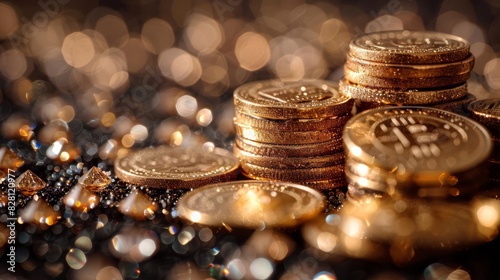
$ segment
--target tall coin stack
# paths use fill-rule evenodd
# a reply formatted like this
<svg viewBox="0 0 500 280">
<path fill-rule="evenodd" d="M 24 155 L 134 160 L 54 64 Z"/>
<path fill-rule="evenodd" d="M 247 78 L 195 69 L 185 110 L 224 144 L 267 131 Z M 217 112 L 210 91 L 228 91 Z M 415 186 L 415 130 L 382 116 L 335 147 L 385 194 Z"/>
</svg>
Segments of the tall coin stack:
<svg viewBox="0 0 500 280">
<path fill-rule="evenodd" d="M 468 94 L 466 82 L 474 65 L 474 56 L 469 52 L 470 47 L 468 41 L 456 36 L 442 33 L 403 30 L 372 33 L 359 36 L 350 42 L 346 63 L 344 67 L 344 77 L 339 83 L 339 90 L 349 95 L 356 100 L 356 106 L 359 111 L 385 106 L 396 105 L 419 105 L 433 107 L 459 113 L 465 112 L 467 104 L 476 99 L 472 94 Z"/>
<path fill-rule="evenodd" d="M 345 186 L 344 169 L 344 155 L 342 147 L 342 134 L 343 126 L 350 117 L 353 105 L 353 101 L 346 95 L 339 92 L 332 83 L 325 81 L 309 81 L 287 82 L 275 80 L 269 80 L 246 84 L 236 89 L 234 93 L 235 115 L 234 123 L 236 132 L 235 144 L 233 148 L 234 153 L 240 160 L 243 174 L 249 178 L 293 182 L 319 189 L 327 189 Z"/>
<path fill-rule="evenodd" d="M 489 178 L 493 186 L 500 187 L 500 98 L 492 98 L 490 99 L 477 100 L 469 104 L 469 108 L 472 118 L 481 123 L 488 129 L 492 137 L 493 143 L 493 152 L 489 160 L 490 162 L 490 174 Z"/>
</svg>

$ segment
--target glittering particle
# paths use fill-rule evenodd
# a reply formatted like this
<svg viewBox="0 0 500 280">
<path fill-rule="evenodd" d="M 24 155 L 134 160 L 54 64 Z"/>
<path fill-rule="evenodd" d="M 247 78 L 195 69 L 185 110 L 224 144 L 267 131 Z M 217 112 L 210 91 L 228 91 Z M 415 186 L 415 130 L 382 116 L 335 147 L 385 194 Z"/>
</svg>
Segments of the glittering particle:
<svg viewBox="0 0 500 280">
<path fill-rule="evenodd" d="M 15 154 L 9 149 L 6 147 L 1 147 L 0 150 L 0 170 L 8 171 L 7 170 L 7 169 L 11 169 L 16 170 L 24 164 L 24 161 Z"/>
<path fill-rule="evenodd" d="M 76 247 L 81 250 L 85 253 L 87 253 L 91 250 L 93 246 L 92 241 L 89 237 L 85 236 L 80 236 L 75 242 L 75 247 Z"/>
<path fill-rule="evenodd" d="M 137 220 L 152 219 L 155 217 L 155 212 L 157 208 L 157 204 L 153 203 L 148 197 L 141 192 L 137 190 L 130 193 L 125 199 L 120 202 L 119 207 L 120 212 L 124 214 L 132 217 Z"/>
<path fill-rule="evenodd" d="M 61 217 L 60 213 L 57 211 L 50 205 L 42 199 L 35 200 L 33 199 L 23 208 L 18 219 L 18 223 L 33 223 L 42 227 L 51 226 L 55 224 Z"/>
<path fill-rule="evenodd" d="M 123 278 L 119 269 L 115 267 L 111 266 L 106 266 L 99 270 L 99 271 L 96 276 L 96 280 L 111 280 L 109 279 L 118 280 L 122 280 Z"/>
<path fill-rule="evenodd" d="M 64 204 L 69 207 L 81 212 L 85 212 L 96 207 L 100 200 L 100 197 L 91 191 L 84 188 L 81 183 L 77 183 L 63 198 Z"/>
<path fill-rule="evenodd" d="M 30 196 L 34 194 L 45 187 L 46 186 L 46 182 L 45 182 L 30 170 L 27 170 L 27 171 L 21 174 L 15 181 L 16 188 L 23 194 L 27 196 Z"/>
<path fill-rule="evenodd" d="M 87 259 L 83 251 L 77 248 L 71 248 L 68 253 L 67 253 L 65 258 L 67 263 L 71 268 L 76 270 L 80 269 L 86 264 L 87 260 Z"/>
<path fill-rule="evenodd" d="M 258 258 L 254 260 L 251 263 L 249 268 L 252 275 L 254 277 L 257 279 L 266 279 L 270 277 L 274 270 L 272 263 L 267 259 L 263 258 Z"/>
</svg>

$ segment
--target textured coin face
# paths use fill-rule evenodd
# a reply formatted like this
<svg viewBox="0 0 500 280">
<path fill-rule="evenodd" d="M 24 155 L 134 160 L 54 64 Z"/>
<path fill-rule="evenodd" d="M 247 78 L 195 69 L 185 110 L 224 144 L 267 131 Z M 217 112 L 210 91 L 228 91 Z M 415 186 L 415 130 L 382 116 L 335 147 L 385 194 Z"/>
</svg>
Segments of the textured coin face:
<svg viewBox="0 0 500 280">
<path fill-rule="evenodd" d="M 500 122 L 500 98 L 494 98 L 490 99 L 484 99 L 473 102 L 469 105 L 469 109 L 471 110 L 473 114 L 480 116 L 484 118 L 489 118 L 490 121 L 495 122 Z"/>
<path fill-rule="evenodd" d="M 325 205 L 323 196 L 318 192 L 305 186 L 289 183 L 247 180 L 248 181 L 235 181 L 208 185 L 192 191 L 182 196 L 177 205 L 177 210 L 180 217 L 196 223 L 214 226 L 226 226 L 238 228 L 288 227 L 297 225 L 321 212 Z"/>
<path fill-rule="evenodd" d="M 346 114 L 350 112 L 352 108 L 352 101 L 347 95 L 339 93 L 334 84 L 324 81 L 314 81 L 284 82 L 276 80 L 271 80 L 245 84 L 234 91 L 234 100 L 236 109 L 243 113 L 260 117 L 272 119 L 315 118 L 329 117 Z"/>
<path fill-rule="evenodd" d="M 236 176 L 239 165 L 237 158 L 230 152 L 226 150 L 217 148 L 212 149 L 172 147 L 161 146 L 154 148 L 147 148 L 128 155 L 115 161 L 115 172 L 118 177 L 126 182 L 154 187 L 171 188 L 189 188 L 198 186 L 213 182 L 226 181 Z"/>
<path fill-rule="evenodd" d="M 469 54 L 469 43 L 460 37 L 448 34 L 436 32 L 403 30 L 401 31 L 390 31 L 367 34 L 358 37 L 352 40 L 350 44 L 350 54 L 355 57 L 367 60 L 389 63 L 405 63 L 422 64 L 443 63 L 457 61 L 466 58 Z"/>
<path fill-rule="evenodd" d="M 437 109 L 420 107 L 390 107 L 371 110 L 357 115 L 348 122 L 344 130 L 344 143 L 350 153 L 361 161 L 379 166 L 388 170 L 396 169 L 397 174 L 408 172 L 436 173 L 447 172 L 453 173 L 467 170 L 480 164 L 488 158 L 492 149 L 491 139 L 485 128 L 477 122 L 456 114 Z"/>
</svg>

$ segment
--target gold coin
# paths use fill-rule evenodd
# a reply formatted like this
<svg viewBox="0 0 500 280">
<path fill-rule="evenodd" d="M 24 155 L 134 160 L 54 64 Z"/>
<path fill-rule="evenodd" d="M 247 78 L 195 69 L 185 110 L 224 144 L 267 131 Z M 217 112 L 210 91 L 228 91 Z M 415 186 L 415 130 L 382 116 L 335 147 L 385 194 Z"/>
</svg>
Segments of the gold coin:
<svg viewBox="0 0 500 280">
<path fill-rule="evenodd" d="M 344 165 L 342 164 L 327 167 L 323 167 L 304 169 L 294 168 L 296 169 L 281 169 L 261 166 L 245 162 L 241 162 L 242 171 L 245 176 L 253 178 L 266 178 L 270 180 L 299 182 L 308 181 L 329 180 L 344 177 Z"/>
<path fill-rule="evenodd" d="M 361 74 L 384 78 L 426 78 L 458 75 L 468 73 L 472 70 L 475 60 L 473 54 L 468 54 L 470 55 L 463 60 L 448 63 L 430 64 L 398 64 L 380 63 L 361 59 L 354 57 L 348 55 L 346 60 L 345 67 L 353 71 Z"/>
<path fill-rule="evenodd" d="M 342 139 L 340 138 L 325 142 L 308 144 L 289 145 L 285 144 L 281 145 L 261 143 L 243 138 L 237 135 L 235 136 L 235 144 L 243 150 L 257 155 L 273 157 L 301 157 L 318 156 L 335 154 L 342 150 Z"/>
<path fill-rule="evenodd" d="M 327 190 L 346 187 L 347 183 L 345 179 L 346 178 L 335 178 L 337 179 L 326 180 L 306 181 L 298 181 L 294 183 L 296 183 L 310 187 L 314 189 L 321 190 Z"/>
<path fill-rule="evenodd" d="M 369 189 L 366 189 L 352 184 L 348 184 L 348 190 L 346 196 L 347 196 L 347 200 L 354 204 L 359 206 L 368 205 L 373 200 L 391 199 L 387 193 Z"/>
<path fill-rule="evenodd" d="M 326 142 L 341 138 L 341 129 L 340 127 L 335 130 L 309 131 L 270 131 L 262 130 L 234 122 L 236 134 L 243 138 L 262 143 L 281 144 L 308 144 Z"/>
<path fill-rule="evenodd" d="M 463 60 L 470 55 L 470 46 L 468 42 L 462 38 L 453 35 L 437 32 L 400 30 L 402 31 L 388 31 L 365 34 L 355 38 L 350 42 L 349 49 L 349 55 L 361 59 L 385 63 L 404 64 L 425 64 L 448 63 Z"/>
<path fill-rule="evenodd" d="M 486 185 L 488 176 L 488 167 L 486 162 L 466 171 L 458 173 L 452 174 L 444 172 L 437 177 L 419 173 L 408 173 L 398 174 L 395 170 L 387 171 L 374 166 L 370 166 L 356 161 L 349 157 L 346 160 L 345 174 L 349 183 L 360 188 L 372 190 L 386 193 L 392 196 L 419 197 L 447 197 L 451 196 L 455 197 L 459 197 L 469 196 L 475 194 L 477 190 Z"/>
<path fill-rule="evenodd" d="M 278 182 L 249 180 L 245 181 L 237 181 L 207 185 L 187 193 L 181 197 L 177 204 L 177 211 L 180 217 L 195 223 L 213 226 L 226 226 L 240 228 L 293 227 L 319 214 L 325 207 L 324 197 L 318 192 L 310 188 L 298 184 Z"/>
<path fill-rule="evenodd" d="M 275 132 L 278 131 L 285 131 L 289 132 L 294 131 L 306 131 L 329 130 L 342 127 L 352 115 L 348 114 L 340 116 L 336 116 L 328 118 L 308 119 L 295 119 L 285 120 L 267 119 L 242 113 L 236 110 L 235 115 L 234 122 L 253 127 L 260 130 L 271 131 Z"/>
<path fill-rule="evenodd" d="M 413 250 L 449 251 L 467 247 L 489 241 L 497 235 L 498 217 L 490 224 L 486 225 L 486 217 L 482 217 L 477 205 L 473 202 L 457 201 L 434 200 L 415 198 L 399 198 L 395 199 L 374 199 L 362 206 L 348 203 L 343 206 L 342 217 L 348 217 L 360 225 L 358 233 L 369 240 L 385 244 L 390 244 L 402 238 L 406 239 Z M 350 225 L 346 223 L 339 225 L 345 229 Z"/>
<path fill-rule="evenodd" d="M 129 183 L 151 187 L 166 188 L 192 188 L 214 182 L 227 181 L 236 177 L 238 173 L 239 161 L 231 152 L 220 148 L 208 149 L 204 149 L 200 147 L 194 147 L 190 148 L 159 146 L 159 147 L 143 149 L 129 154 L 124 157 L 116 159 L 114 167 L 115 173 L 120 179 Z"/>
<path fill-rule="evenodd" d="M 304 157 L 276 157 L 264 156 L 252 153 L 244 150 L 235 145 L 233 149 L 234 154 L 242 161 L 249 163 L 255 164 L 260 166 L 269 167 L 280 169 L 297 168 L 311 168 L 324 167 L 336 165 L 344 163 L 344 154 L 340 152 L 335 154 L 327 155 Z"/>
<path fill-rule="evenodd" d="M 353 101 L 347 96 L 338 92 L 334 84 L 327 81 L 310 81 L 286 82 L 275 80 L 269 80 L 246 84 L 236 89 L 234 93 L 234 98 L 235 110 L 239 111 L 246 114 L 271 119 L 294 119 L 301 118 L 305 119 L 326 118 L 334 116 L 349 114 L 352 108 Z"/>
<path fill-rule="evenodd" d="M 360 161 L 374 165 L 387 170 L 394 170 L 400 176 L 405 173 L 414 174 L 429 175 L 435 178 L 444 173 L 454 174 L 468 170 L 483 163 L 489 156 L 492 150 L 491 139 L 488 132 L 481 124 L 460 115 L 438 109 L 422 107 L 403 107 L 394 107 L 373 109 L 359 114 L 350 119 L 344 128 L 343 141 L 347 151 L 353 155 Z"/>
<path fill-rule="evenodd" d="M 470 72 L 459 74 L 452 76 L 427 77 L 421 78 L 404 77 L 396 78 L 390 78 L 378 77 L 371 75 L 363 74 L 344 67 L 344 71 L 345 79 L 353 83 L 368 87 L 379 88 L 413 89 L 425 89 L 445 87 L 453 86 L 461 84 L 467 81 L 470 76 Z"/>
<path fill-rule="evenodd" d="M 480 122 L 486 126 L 489 130 L 494 138 L 500 139 L 500 98 L 492 98 L 490 99 L 483 99 L 475 101 L 469 104 L 468 108 L 470 111 L 472 118 Z"/>
<path fill-rule="evenodd" d="M 396 194 L 395 189 L 395 184 L 389 185 L 389 183 L 382 180 L 378 180 L 374 181 L 374 180 L 363 177 L 356 174 L 347 169 L 345 171 L 345 175 L 347 182 L 350 186 L 354 188 L 365 189 L 382 193 L 385 193 L 392 196 Z"/>
<path fill-rule="evenodd" d="M 332 259 L 338 261 L 339 256 L 347 256 L 353 258 L 366 259 L 379 263 L 382 261 L 390 261 L 389 249 L 387 245 L 375 242 L 359 234 L 357 230 L 358 224 L 357 220 L 352 221 L 349 216 L 344 216 L 341 211 L 339 214 L 320 215 L 318 218 L 304 224 L 302 228 L 302 236 L 308 245 L 330 255 Z M 352 227 L 350 230 L 340 226 L 352 222 Z"/>
<path fill-rule="evenodd" d="M 452 112 L 459 114 L 464 114 L 462 113 L 468 112 L 468 104 L 476 100 L 476 97 L 472 94 L 469 93 L 461 99 L 449 101 L 442 103 L 428 105 L 431 107 L 438 109 L 440 109 Z"/>
<path fill-rule="evenodd" d="M 416 89 L 402 90 L 391 88 L 377 88 L 367 87 L 349 82 L 345 79 L 341 79 L 339 83 L 339 91 L 346 93 L 354 99 L 358 99 L 367 102 L 374 102 L 384 104 L 407 105 L 426 105 L 441 102 L 451 101 L 465 97 L 467 93 L 467 84 L 465 83 L 455 86 L 446 88 L 423 90 Z"/>
<path fill-rule="evenodd" d="M 467 105 L 476 100 L 476 98 L 473 94 L 467 93 L 462 98 L 455 100 L 448 101 L 444 103 L 424 104 L 420 105 L 422 106 L 434 108 L 444 110 L 455 113 L 464 115 L 468 113 Z M 396 106 L 402 106 L 398 104 L 389 104 L 359 100 L 359 99 L 355 101 L 355 106 L 358 112 L 360 112 L 376 108 L 380 108 Z"/>
</svg>

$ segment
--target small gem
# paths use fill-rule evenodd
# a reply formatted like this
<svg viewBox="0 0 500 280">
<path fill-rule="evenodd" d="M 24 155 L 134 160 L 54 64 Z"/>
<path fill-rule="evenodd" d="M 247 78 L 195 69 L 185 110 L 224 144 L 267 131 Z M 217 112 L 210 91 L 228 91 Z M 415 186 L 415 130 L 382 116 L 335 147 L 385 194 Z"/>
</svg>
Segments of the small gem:
<svg viewBox="0 0 500 280">
<path fill-rule="evenodd" d="M 153 202 L 145 195 L 137 190 L 133 190 L 125 199 L 120 202 L 119 207 L 120 212 L 124 214 L 132 217 L 138 220 L 143 220 L 147 218 L 152 219 L 154 218 L 154 214 L 158 206 Z"/>
<path fill-rule="evenodd" d="M 81 212 L 85 212 L 96 207 L 100 200 L 99 196 L 92 192 L 84 188 L 81 183 L 77 183 L 63 198 L 63 201 L 65 205 L 74 209 Z"/>
<path fill-rule="evenodd" d="M 34 200 L 33 198 L 22 210 L 18 219 L 18 223 L 33 223 L 42 226 L 51 226 L 55 224 L 61 217 L 60 213 L 53 208 L 49 203 L 42 199 Z"/>
<path fill-rule="evenodd" d="M 112 182 L 111 181 L 107 175 L 100 169 L 99 168 L 94 166 L 78 180 L 86 189 L 93 191 L 99 191 L 103 189 L 108 185 Z"/>
<path fill-rule="evenodd" d="M 24 164 L 24 161 L 17 156 L 16 154 L 6 147 L 2 147 L 1 149 L 0 147 L 0 170 L 6 171 L 10 169 L 16 170 Z"/>
<path fill-rule="evenodd" d="M 27 170 L 27 171 L 21 174 L 15 181 L 16 189 L 22 193 L 23 195 L 30 196 L 34 194 L 38 191 L 42 189 L 46 186 L 46 182 L 45 182 L 30 170 Z"/>
</svg>

